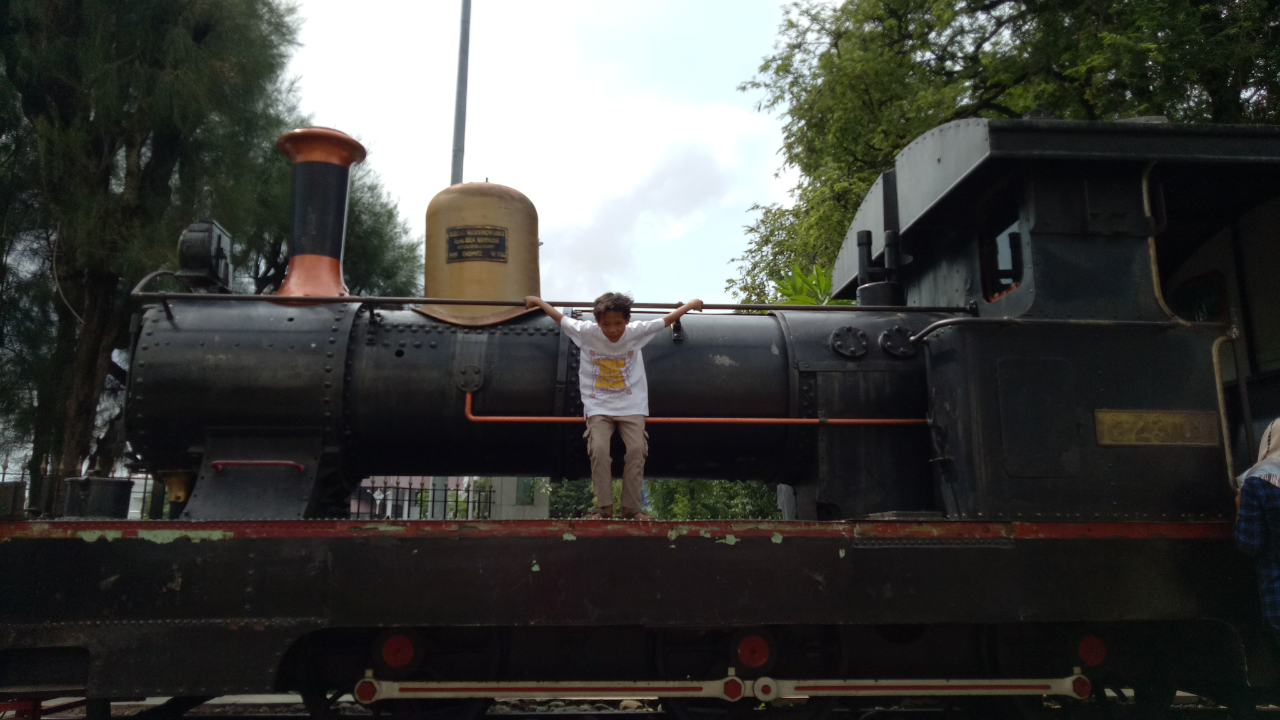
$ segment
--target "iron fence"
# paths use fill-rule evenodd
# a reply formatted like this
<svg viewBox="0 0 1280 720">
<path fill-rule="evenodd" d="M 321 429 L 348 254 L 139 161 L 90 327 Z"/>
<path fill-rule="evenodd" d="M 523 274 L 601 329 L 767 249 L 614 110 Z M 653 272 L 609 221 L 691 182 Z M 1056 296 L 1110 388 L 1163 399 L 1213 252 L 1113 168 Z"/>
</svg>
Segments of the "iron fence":
<svg viewBox="0 0 1280 720">
<path fill-rule="evenodd" d="M 350 519 L 432 520 L 491 519 L 494 502 L 494 489 L 487 478 L 434 478 L 430 476 L 367 478 L 350 498 Z"/>
<path fill-rule="evenodd" d="M 346 514 L 338 513 L 334 516 L 360 520 L 433 520 L 488 519 L 492 517 L 495 498 L 494 490 L 488 478 L 415 476 L 366 478 L 351 496 Z M 25 470 L 10 472 L 7 468 L 0 470 L 0 517 L 12 519 L 19 517 L 48 519 L 62 517 L 67 509 L 68 477 L 49 473 L 36 484 Z M 128 483 L 126 507 L 123 486 L 115 486 L 110 489 L 117 496 L 111 516 L 133 520 L 165 519 L 173 512 L 164 485 L 147 474 L 132 474 L 127 476 L 92 478 L 104 486 L 109 483 Z M 75 506 L 79 498 L 73 498 L 73 515 Z"/>
<path fill-rule="evenodd" d="M 68 476 L 57 474 L 46 474 L 36 483 L 25 469 L 15 472 L 0 469 L 0 494 L 10 497 L 21 496 L 14 505 L 23 508 L 23 514 L 32 518 L 55 518 L 63 516 L 67 504 Z M 127 476 L 97 477 L 92 479 L 114 483 L 128 483 L 127 504 L 124 499 L 125 490 L 115 490 L 120 496 L 118 505 L 127 516 L 120 518 L 134 520 L 159 519 L 166 516 L 168 505 L 163 484 L 156 482 L 149 474 L 131 474 Z M 73 479 L 82 476 L 69 476 Z"/>
</svg>

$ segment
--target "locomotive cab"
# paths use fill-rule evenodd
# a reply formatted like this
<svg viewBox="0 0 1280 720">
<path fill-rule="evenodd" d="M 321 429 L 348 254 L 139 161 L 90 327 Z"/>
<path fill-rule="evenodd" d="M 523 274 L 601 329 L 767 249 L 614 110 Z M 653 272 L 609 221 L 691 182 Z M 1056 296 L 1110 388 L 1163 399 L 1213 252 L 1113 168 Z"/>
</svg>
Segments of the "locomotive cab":
<svg viewBox="0 0 1280 720">
<path fill-rule="evenodd" d="M 1273 347 L 1275 299 L 1263 310 L 1254 309 L 1266 297 L 1242 295 L 1200 268 L 1232 247 L 1266 257 L 1258 271 L 1275 264 L 1274 230 L 1265 229 L 1280 190 L 1274 128 L 976 119 L 943 124 L 912 142 L 878 181 L 856 217 L 837 264 L 834 282 L 842 296 L 852 296 L 868 264 L 886 266 L 895 234 L 900 240 L 898 276 L 909 305 L 966 304 L 975 317 L 943 321 L 915 337 L 926 347 L 936 481 L 948 516 L 961 518 L 1196 519 L 1231 517 L 1232 470 L 1249 451 L 1243 439 L 1232 454 L 1228 439 L 1241 436 L 1239 404 L 1227 401 L 1232 379 L 1229 327 L 1239 325 L 1228 308 L 1240 307 L 1239 315 L 1274 320 L 1242 327 L 1247 347 Z M 859 256 L 853 248 L 856 233 L 871 231 L 873 252 Z M 1269 407 L 1265 380 L 1253 391 L 1260 410 Z M 1266 349 L 1253 351 L 1252 363 L 1268 359 Z"/>
</svg>

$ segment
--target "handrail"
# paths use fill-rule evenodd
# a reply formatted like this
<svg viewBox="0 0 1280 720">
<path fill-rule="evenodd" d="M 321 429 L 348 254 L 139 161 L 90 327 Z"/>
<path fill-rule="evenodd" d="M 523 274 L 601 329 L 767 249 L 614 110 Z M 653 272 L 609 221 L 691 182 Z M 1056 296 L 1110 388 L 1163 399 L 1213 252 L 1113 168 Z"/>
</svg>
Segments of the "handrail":
<svg viewBox="0 0 1280 720">
<path fill-rule="evenodd" d="M 925 425 L 929 421 L 925 418 L 768 418 L 701 417 L 645 417 L 646 424 L 713 424 L 758 425 Z M 578 423 L 585 422 L 585 417 L 551 416 L 481 416 L 473 414 L 473 392 L 466 392 L 464 410 L 466 419 L 472 422 L 509 423 Z"/>
<path fill-rule="evenodd" d="M 409 297 L 312 296 L 245 295 L 225 294 L 145 292 L 135 289 L 130 296 L 138 300 L 200 300 L 230 302 L 258 302 L 334 304 L 404 305 L 409 304 L 520 307 L 525 305 L 524 301 Z M 789 305 L 781 304 L 704 304 L 703 310 L 799 311 L 810 312 L 890 312 L 913 313 L 971 313 L 971 309 L 966 307 L 932 306 Z M 632 309 L 659 309 L 674 310 L 682 305 L 675 303 L 633 303 Z M 552 307 L 589 308 L 595 305 L 590 301 L 547 301 Z"/>
<path fill-rule="evenodd" d="M 299 474 L 305 472 L 305 465 L 293 461 L 275 460 L 217 460 L 211 462 L 210 465 L 215 472 L 219 472 L 226 466 L 268 466 L 291 467 L 295 468 Z"/>
<path fill-rule="evenodd" d="M 1046 318 L 994 317 L 961 317 L 959 318 L 948 318 L 934 322 L 909 338 L 910 343 L 917 344 L 930 335 L 944 328 L 957 325 L 1053 325 L 1105 327 L 1169 329 L 1189 327 L 1226 328 L 1226 323 L 1190 323 L 1186 321 L 1158 321 Z"/>
</svg>

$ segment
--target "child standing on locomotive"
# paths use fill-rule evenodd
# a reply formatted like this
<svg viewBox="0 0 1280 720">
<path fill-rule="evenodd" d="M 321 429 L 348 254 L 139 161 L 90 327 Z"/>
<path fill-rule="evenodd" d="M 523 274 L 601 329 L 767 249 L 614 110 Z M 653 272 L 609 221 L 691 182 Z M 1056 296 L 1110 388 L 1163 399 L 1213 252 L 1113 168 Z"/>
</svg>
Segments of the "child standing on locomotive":
<svg viewBox="0 0 1280 720">
<path fill-rule="evenodd" d="M 1280 643 L 1280 418 L 1269 425 L 1260 444 L 1257 463 L 1240 476 L 1243 482 L 1236 498 L 1238 512 L 1234 532 L 1236 546 L 1247 555 L 1256 558 L 1257 577 L 1263 613 L 1271 627 L 1273 637 Z"/>
<path fill-rule="evenodd" d="M 660 319 L 631 322 L 631 297 L 611 292 L 596 298 L 593 309 L 596 322 L 584 321 L 565 316 L 540 298 L 531 295 L 525 298 L 527 308 L 541 308 L 580 349 L 579 382 L 586 420 L 586 438 L 597 505 L 586 518 L 601 519 L 610 517 L 617 500 L 613 495 L 610 444 L 615 429 L 620 433 L 626 447 L 624 466 L 620 518 L 652 520 L 641 508 L 641 492 L 645 459 L 648 454 L 648 437 L 644 429 L 648 408 L 647 382 L 641 350 L 657 332 L 671 325 L 689 310 L 702 310 L 703 301 L 694 299 Z"/>
</svg>

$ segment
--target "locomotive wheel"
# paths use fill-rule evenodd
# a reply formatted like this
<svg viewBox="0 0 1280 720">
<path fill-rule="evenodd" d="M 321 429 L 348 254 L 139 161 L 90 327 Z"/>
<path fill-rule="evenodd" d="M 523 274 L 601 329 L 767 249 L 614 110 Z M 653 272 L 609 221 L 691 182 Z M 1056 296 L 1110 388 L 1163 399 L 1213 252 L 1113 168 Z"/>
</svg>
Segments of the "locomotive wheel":
<svg viewBox="0 0 1280 720">
<path fill-rule="evenodd" d="M 411 635 L 415 643 L 421 642 L 420 664 L 416 663 L 414 674 L 418 679 L 432 681 L 482 680 L 497 680 L 501 667 L 503 639 L 500 629 L 495 628 L 479 630 L 471 629 L 435 628 L 422 630 Z M 485 714 L 494 700 L 488 698 L 466 699 L 408 700 L 380 701 L 373 708 L 375 714 L 389 715 L 396 720 L 475 720 Z M 377 640 L 384 640 L 389 635 L 384 632 Z"/>
<path fill-rule="evenodd" d="M 758 652 L 756 638 L 767 639 L 769 650 L 768 660 L 757 663 L 759 667 L 768 667 L 771 677 L 827 676 L 844 671 L 843 644 L 837 633 L 824 628 L 784 629 L 776 631 L 724 630 L 661 630 L 655 638 L 653 664 L 655 676 L 662 679 L 718 679 L 727 676 L 730 668 L 740 677 L 754 677 L 760 674 L 742 663 L 734 651 L 743 640 L 748 640 L 747 647 Z M 678 720 L 752 720 L 766 716 L 772 720 L 827 720 L 840 703 L 840 698 L 812 698 L 805 700 L 764 703 L 753 698 L 744 698 L 733 702 L 712 698 L 660 698 L 663 708 Z M 818 667 L 805 667 L 808 663 L 796 658 L 815 659 Z"/>
</svg>

